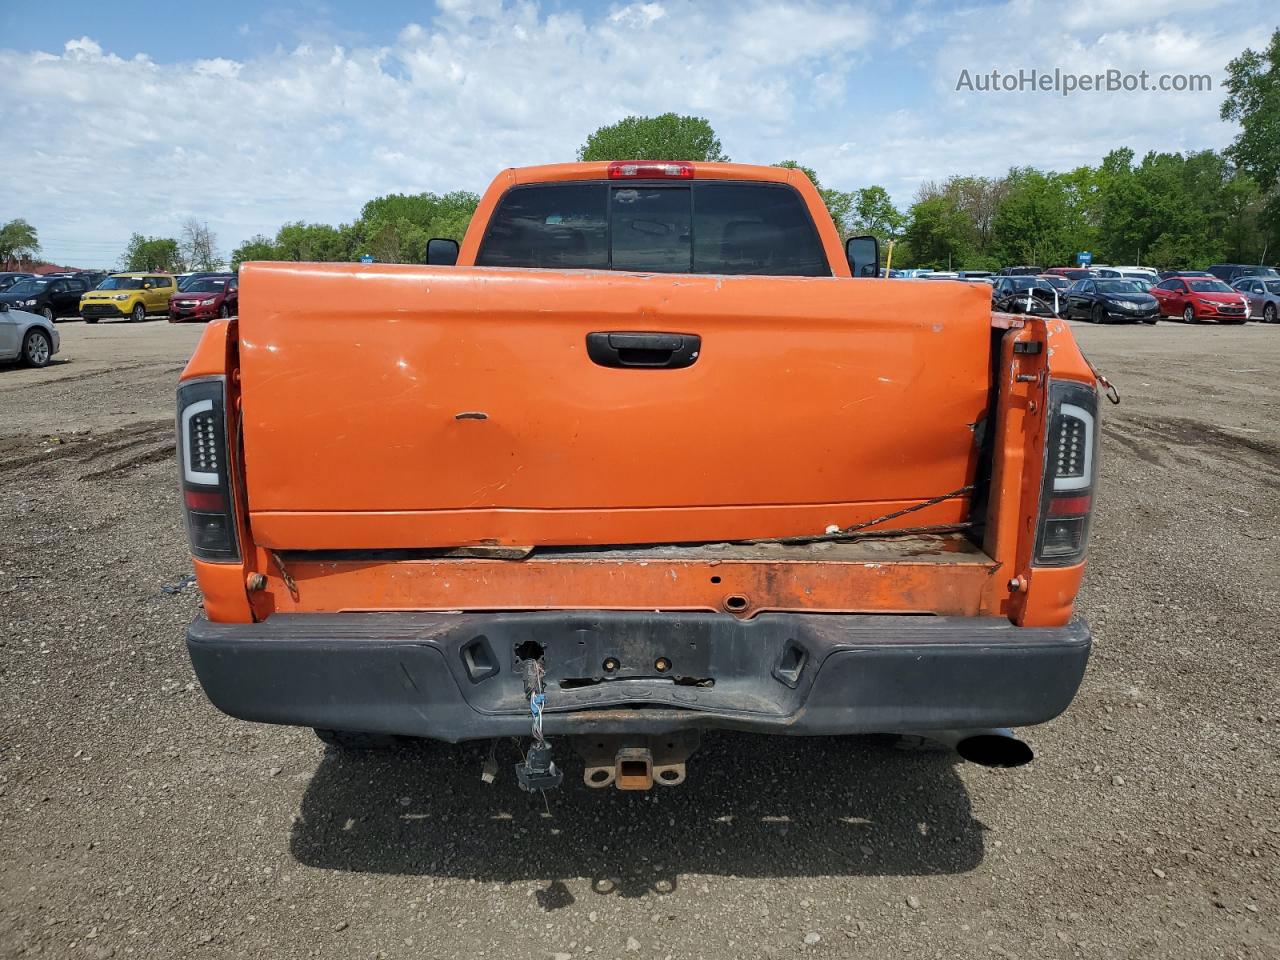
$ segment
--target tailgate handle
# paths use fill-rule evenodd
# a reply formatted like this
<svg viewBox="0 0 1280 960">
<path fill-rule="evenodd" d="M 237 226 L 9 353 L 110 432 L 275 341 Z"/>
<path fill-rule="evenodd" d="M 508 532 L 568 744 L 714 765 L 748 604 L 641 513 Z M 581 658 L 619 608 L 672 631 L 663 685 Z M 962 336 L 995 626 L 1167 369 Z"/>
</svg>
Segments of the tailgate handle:
<svg viewBox="0 0 1280 960">
<path fill-rule="evenodd" d="M 699 355 L 701 339 L 699 335 L 644 332 L 594 332 L 586 335 L 587 351 L 591 360 L 598 365 L 615 368 L 679 369 L 692 365 Z"/>
</svg>

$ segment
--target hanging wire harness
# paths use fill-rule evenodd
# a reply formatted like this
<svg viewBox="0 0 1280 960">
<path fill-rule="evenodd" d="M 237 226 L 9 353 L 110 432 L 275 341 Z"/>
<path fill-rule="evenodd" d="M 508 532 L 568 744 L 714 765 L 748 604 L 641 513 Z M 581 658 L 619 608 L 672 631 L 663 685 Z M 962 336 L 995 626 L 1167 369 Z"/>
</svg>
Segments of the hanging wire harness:
<svg viewBox="0 0 1280 960">
<path fill-rule="evenodd" d="M 556 766 L 551 755 L 551 748 L 543 736 L 543 714 L 546 702 L 545 684 L 545 667 L 541 657 L 522 660 L 525 692 L 529 702 L 532 726 L 532 743 L 523 760 L 515 766 L 516 777 L 521 788 L 530 792 L 557 788 L 562 784 L 563 774 Z"/>
</svg>

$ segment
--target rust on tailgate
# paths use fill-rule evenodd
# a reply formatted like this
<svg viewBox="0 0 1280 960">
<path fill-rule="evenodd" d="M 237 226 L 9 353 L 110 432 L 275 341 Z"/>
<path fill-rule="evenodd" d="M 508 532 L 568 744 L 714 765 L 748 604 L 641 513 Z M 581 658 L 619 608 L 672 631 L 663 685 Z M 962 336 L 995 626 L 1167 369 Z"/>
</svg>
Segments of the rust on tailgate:
<svg viewBox="0 0 1280 960">
<path fill-rule="evenodd" d="M 612 609 L 617 610 L 717 610 L 746 619 L 764 611 L 929 613 L 943 615 L 978 615 L 997 564 L 959 536 L 790 546 L 770 544 L 535 552 L 529 559 L 518 561 L 435 556 L 407 557 L 400 551 L 349 556 L 299 551 L 287 554 L 288 570 L 297 587 L 294 594 L 271 573 L 273 609 L 279 612 L 414 610 Z"/>
</svg>

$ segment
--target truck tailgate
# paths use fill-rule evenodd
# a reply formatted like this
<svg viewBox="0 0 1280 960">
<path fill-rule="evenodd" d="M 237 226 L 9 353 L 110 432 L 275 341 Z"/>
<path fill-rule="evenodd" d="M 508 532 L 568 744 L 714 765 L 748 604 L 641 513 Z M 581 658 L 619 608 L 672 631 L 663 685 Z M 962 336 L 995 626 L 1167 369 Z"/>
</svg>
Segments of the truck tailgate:
<svg viewBox="0 0 1280 960">
<path fill-rule="evenodd" d="M 848 526 L 961 488 L 974 480 L 978 449 L 976 426 L 988 409 L 990 368 L 990 306 L 987 288 L 963 283 L 832 278 L 737 277 L 339 264 L 252 264 L 243 268 L 239 327 L 244 453 L 251 527 L 259 545 L 276 549 L 367 549 L 489 544 L 544 545 L 685 542 L 821 533 L 828 525 Z M 683 369 L 605 367 L 588 357 L 586 335 L 595 332 L 674 333 L 701 337 L 696 361 Z M 969 508 L 963 497 L 910 514 L 899 525 L 957 522 Z"/>
</svg>

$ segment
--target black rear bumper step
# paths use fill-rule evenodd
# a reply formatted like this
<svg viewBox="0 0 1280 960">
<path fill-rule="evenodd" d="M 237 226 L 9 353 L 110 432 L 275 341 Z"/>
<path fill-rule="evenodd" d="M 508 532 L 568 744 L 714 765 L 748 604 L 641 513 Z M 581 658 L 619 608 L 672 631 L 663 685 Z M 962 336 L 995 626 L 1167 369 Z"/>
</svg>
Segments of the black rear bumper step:
<svg viewBox="0 0 1280 960">
<path fill-rule="evenodd" d="M 657 733 L 690 728 L 718 728 L 793 735 L 821 735 L 1030 725 L 1050 720 L 1066 709 L 1081 682 L 1092 643 L 1087 626 L 1080 618 L 1061 628 L 1020 628 L 1001 618 L 931 617 L 769 613 L 744 621 L 726 614 L 689 612 L 554 611 L 462 614 L 416 613 L 276 614 L 260 624 L 218 624 L 198 617 L 187 630 L 188 649 L 209 699 L 227 714 L 248 720 L 459 741 L 528 734 L 530 724 L 516 652 L 542 651 L 548 691 L 544 726 L 547 733 Z"/>
</svg>

